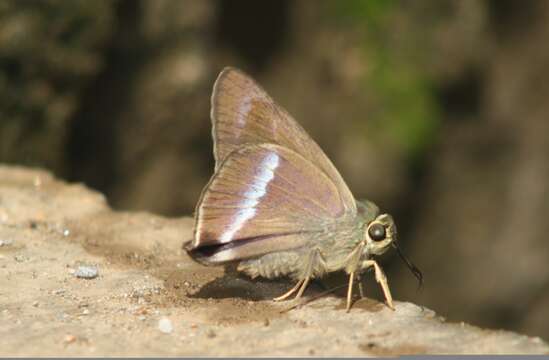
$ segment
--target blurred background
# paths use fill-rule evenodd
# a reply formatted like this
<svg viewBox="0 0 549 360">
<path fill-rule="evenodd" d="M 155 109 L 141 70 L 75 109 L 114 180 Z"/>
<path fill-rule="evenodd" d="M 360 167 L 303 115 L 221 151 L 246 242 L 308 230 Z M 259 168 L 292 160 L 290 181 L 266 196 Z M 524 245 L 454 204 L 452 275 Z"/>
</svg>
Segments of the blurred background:
<svg viewBox="0 0 549 360">
<path fill-rule="evenodd" d="M 369 198 L 395 216 L 404 250 L 423 271 L 427 282 L 419 293 L 415 280 L 393 252 L 382 259 L 395 298 L 428 306 L 449 319 L 495 328 L 503 328 L 549 338 L 549 222 L 547 217 L 549 204 L 549 2 L 533 0 L 306 1 L 202 0 L 135 0 L 67 1 L 0 1 L 0 162 L 47 168 L 66 180 L 81 182 L 106 194 L 114 209 L 148 211 L 173 217 L 191 216 L 201 190 L 213 172 L 213 162 L 209 103 L 213 81 L 225 65 L 237 66 L 250 74 L 307 129 L 336 165 L 357 198 Z M 372 278 L 368 290 L 379 291 Z"/>
</svg>

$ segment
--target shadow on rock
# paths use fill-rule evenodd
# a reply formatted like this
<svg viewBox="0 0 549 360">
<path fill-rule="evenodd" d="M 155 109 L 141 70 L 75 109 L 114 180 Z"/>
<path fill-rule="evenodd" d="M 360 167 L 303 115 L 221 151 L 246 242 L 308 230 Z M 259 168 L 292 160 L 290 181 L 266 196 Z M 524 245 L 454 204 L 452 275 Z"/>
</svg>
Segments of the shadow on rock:
<svg viewBox="0 0 549 360">
<path fill-rule="evenodd" d="M 276 280 L 256 279 L 252 279 L 240 274 L 228 273 L 205 284 L 195 293 L 188 296 L 192 298 L 212 298 L 216 299 L 231 298 L 238 298 L 251 301 L 270 300 L 288 291 L 294 285 L 292 281 L 288 279 Z M 310 283 L 307 293 L 322 291 L 322 285 L 315 281 Z"/>
</svg>

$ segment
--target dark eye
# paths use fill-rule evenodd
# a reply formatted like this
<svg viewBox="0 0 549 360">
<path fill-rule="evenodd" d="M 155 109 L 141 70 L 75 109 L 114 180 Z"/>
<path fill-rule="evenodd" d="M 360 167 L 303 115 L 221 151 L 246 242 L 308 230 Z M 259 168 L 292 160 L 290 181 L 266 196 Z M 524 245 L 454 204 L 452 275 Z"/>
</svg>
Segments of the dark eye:
<svg viewBox="0 0 549 360">
<path fill-rule="evenodd" d="M 371 225 L 368 230 L 368 233 L 371 239 L 375 241 L 380 241 L 385 239 L 386 237 L 386 231 L 384 226 L 378 223 Z"/>
</svg>

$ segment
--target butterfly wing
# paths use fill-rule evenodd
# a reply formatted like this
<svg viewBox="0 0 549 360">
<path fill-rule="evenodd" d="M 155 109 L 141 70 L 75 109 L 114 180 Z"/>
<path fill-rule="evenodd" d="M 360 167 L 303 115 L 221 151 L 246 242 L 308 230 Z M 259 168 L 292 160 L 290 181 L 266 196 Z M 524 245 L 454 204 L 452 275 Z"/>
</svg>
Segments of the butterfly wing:
<svg viewBox="0 0 549 360">
<path fill-rule="evenodd" d="M 281 251 L 311 245 L 311 241 L 321 233 L 325 225 L 344 215 L 346 209 L 334 183 L 325 173 L 303 156 L 290 149 L 274 144 L 244 145 L 226 157 L 204 190 L 198 203 L 194 233 L 194 240 L 186 248 L 194 258 L 206 263 L 217 263 L 254 257 L 274 251 Z"/>
<path fill-rule="evenodd" d="M 242 72 L 233 68 L 226 68 L 220 74 L 214 85 L 211 108 L 211 117 L 213 125 L 214 151 L 217 170 L 229 154 L 236 149 L 245 144 L 257 144 L 268 143 L 280 145 L 296 152 L 319 168 L 335 185 L 346 210 L 350 214 L 356 214 L 356 204 L 352 194 L 337 170 L 318 145 L 292 117 L 282 108 L 276 104 L 266 92 L 253 80 Z"/>
</svg>

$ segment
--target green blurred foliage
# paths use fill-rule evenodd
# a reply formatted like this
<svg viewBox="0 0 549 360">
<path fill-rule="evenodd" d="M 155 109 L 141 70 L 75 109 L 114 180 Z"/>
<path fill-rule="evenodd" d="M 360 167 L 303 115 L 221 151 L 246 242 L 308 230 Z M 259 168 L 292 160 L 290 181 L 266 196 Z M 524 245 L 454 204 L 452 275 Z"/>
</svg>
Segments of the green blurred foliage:
<svg viewBox="0 0 549 360">
<path fill-rule="evenodd" d="M 420 157 L 434 140 L 439 121 L 439 112 L 433 88 L 427 70 L 416 60 L 423 57 L 416 52 L 426 51 L 427 45 L 422 43 L 414 31 L 407 32 L 397 41 L 389 36 L 392 32 L 387 28 L 391 26 L 391 20 L 400 9 L 394 1 L 388 0 L 369 1 L 359 0 L 345 0 L 337 3 L 334 13 L 337 21 L 356 27 L 362 39 L 360 46 L 369 69 L 362 80 L 364 90 L 375 112 L 369 115 L 367 123 L 362 127 L 366 134 L 375 133 L 377 139 L 388 140 L 412 160 Z M 421 46 L 409 46 L 410 43 Z"/>
</svg>

